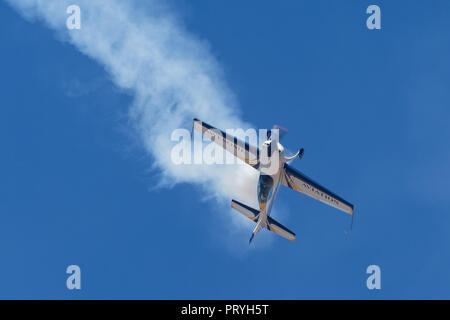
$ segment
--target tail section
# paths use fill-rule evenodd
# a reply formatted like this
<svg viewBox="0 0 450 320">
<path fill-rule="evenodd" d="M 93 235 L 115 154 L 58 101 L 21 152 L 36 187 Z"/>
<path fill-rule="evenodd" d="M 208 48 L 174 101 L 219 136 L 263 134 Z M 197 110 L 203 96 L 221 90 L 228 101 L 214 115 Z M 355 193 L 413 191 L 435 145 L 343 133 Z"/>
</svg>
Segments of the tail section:
<svg viewBox="0 0 450 320">
<path fill-rule="evenodd" d="M 295 239 L 295 234 L 291 231 L 269 216 L 263 219 L 260 219 L 260 211 L 257 210 L 235 200 L 232 200 L 231 207 L 239 212 L 253 221 L 257 223 L 254 229 L 250 238 L 249 243 L 251 243 L 253 239 L 262 227 L 266 227 L 269 230 L 289 240 L 294 241 Z"/>
</svg>

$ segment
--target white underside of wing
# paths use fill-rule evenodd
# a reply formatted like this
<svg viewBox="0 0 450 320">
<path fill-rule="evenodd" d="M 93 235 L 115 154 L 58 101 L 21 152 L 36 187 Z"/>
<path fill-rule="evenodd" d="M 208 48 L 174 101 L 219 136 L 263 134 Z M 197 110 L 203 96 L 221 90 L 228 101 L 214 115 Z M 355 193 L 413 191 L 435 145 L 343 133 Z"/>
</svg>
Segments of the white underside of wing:
<svg viewBox="0 0 450 320">
<path fill-rule="evenodd" d="M 199 120 L 195 119 L 194 122 L 194 130 L 202 134 L 203 136 L 208 138 L 232 154 L 239 159 L 252 166 L 256 166 L 258 163 L 258 148 L 251 146 L 240 140 L 231 135 L 227 134 L 221 130 L 214 127 Z"/>
<path fill-rule="evenodd" d="M 311 197 L 326 204 L 336 208 L 345 212 L 349 214 L 353 214 L 353 205 L 344 200 L 325 188 L 316 183 L 309 178 L 298 172 L 286 165 L 283 173 L 281 179 L 282 184 Z"/>
</svg>

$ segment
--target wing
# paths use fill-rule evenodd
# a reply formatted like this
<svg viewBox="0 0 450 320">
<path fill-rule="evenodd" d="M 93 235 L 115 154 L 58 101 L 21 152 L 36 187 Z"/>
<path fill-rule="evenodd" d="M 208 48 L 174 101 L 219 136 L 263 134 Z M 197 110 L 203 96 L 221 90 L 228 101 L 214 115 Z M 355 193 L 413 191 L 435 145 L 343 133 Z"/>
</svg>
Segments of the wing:
<svg viewBox="0 0 450 320">
<path fill-rule="evenodd" d="M 340 197 L 320 185 L 300 172 L 294 169 L 287 164 L 284 165 L 284 171 L 281 175 L 281 182 L 282 184 L 302 193 L 343 211 L 352 215 L 354 206 Z"/>
<path fill-rule="evenodd" d="M 259 167 L 259 148 L 249 145 L 248 143 L 238 139 L 237 138 L 222 131 L 208 124 L 197 119 L 194 119 L 193 129 L 210 139 L 238 158 L 256 169 Z"/>
</svg>

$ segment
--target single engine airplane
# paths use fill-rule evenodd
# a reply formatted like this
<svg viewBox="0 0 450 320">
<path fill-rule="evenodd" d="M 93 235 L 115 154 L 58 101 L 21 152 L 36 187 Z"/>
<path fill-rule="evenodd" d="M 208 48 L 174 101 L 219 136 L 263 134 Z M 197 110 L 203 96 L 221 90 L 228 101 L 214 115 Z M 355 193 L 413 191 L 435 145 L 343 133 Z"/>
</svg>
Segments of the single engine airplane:
<svg viewBox="0 0 450 320">
<path fill-rule="evenodd" d="M 282 225 L 270 216 L 271 210 L 280 185 L 286 186 L 294 190 L 316 199 L 326 204 L 353 215 L 353 205 L 317 183 L 302 173 L 291 167 L 288 162 L 298 157 L 300 159 L 303 157 L 304 151 L 303 147 L 294 155 L 290 157 L 286 157 L 284 147 L 279 143 L 278 138 L 272 139 L 272 130 L 267 130 L 267 139 L 260 148 L 253 146 L 210 125 L 194 118 L 193 129 L 210 139 L 241 160 L 260 172 L 257 191 L 259 206 L 258 210 L 235 200 L 231 200 L 231 207 L 250 219 L 256 223 L 255 227 L 250 238 L 249 243 L 251 243 L 254 237 L 259 231 L 263 227 L 291 241 L 295 241 L 295 233 Z"/>
</svg>

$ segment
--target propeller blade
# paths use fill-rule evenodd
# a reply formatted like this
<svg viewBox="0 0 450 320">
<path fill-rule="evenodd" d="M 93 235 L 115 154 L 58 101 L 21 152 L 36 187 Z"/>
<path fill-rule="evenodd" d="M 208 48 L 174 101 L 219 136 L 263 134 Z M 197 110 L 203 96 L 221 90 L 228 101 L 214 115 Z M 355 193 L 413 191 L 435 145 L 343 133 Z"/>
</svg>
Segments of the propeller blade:
<svg viewBox="0 0 450 320">
<path fill-rule="evenodd" d="M 280 139 L 286 134 L 287 134 L 288 131 L 289 130 L 284 127 L 278 125 L 274 125 L 273 128 L 274 129 L 278 129 L 279 131 L 279 139 Z"/>
</svg>

